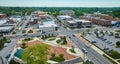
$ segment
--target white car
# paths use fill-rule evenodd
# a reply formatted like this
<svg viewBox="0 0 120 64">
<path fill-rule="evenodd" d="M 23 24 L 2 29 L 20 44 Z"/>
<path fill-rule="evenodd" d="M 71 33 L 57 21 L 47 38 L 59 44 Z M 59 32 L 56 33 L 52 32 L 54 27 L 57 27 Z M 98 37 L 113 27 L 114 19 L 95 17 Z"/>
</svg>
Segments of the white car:
<svg viewBox="0 0 120 64">
<path fill-rule="evenodd" d="M 4 47 L 7 47 L 8 45 L 8 43 L 6 43 L 5 42 Z"/>
</svg>

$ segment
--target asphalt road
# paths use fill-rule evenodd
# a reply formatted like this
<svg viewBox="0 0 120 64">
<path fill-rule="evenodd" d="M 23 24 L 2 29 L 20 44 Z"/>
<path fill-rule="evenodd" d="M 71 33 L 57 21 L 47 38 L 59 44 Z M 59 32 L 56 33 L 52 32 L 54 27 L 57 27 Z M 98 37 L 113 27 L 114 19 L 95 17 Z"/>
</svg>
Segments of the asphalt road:
<svg viewBox="0 0 120 64">
<path fill-rule="evenodd" d="M 3 48 L 0 52 L 0 57 L 1 55 L 4 59 L 5 58 L 7 54 L 11 54 L 14 48 L 17 43 L 17 42 L 20 38 L 21 37 L 16 37 L 11 39 L 11 43 L 8 44 L 8 46 Z M 24 30 L 27 23 L 28 23 L 31 16 L 27 17 L 27 19 L 23 24 L 21 28 L 21 31 L 17 31 L 17 35 L 22 35 L 22 31 Z"/>
<path fill-rule="evenodd" d="M 79 48 L 79 49 L 83 50 L 81 49 L 84 48 L 89 52 L 85 55 L 96 64 L 112 64 L 112 63 L 102 56 L 97 52 L 91 48 L 85 47 L 87 46 L 83 43 L 85 42 L 82 42 L 79 38 L 71 36 L 74 34 L 74 33 L 66 29 L 67 28 L 60 27 L 61 31 L 60 33 L 68 36 L 69 37 L 71 37 L 71 39 Z"/>
<path fill-rule="evenodd" d="M 83 32 L 81 31 L 74 31 L 68 30 L 65 28 L 61 26 L 60 29 L 60 34 L 67 35 L 65 36 L 71 37 L 71 39 L 79 48 L 80 49 L 82 50 L 82 48 L 86 48 L 86 50 L 89 52 L 85 55 L 96 64 L 111 64 L 107 59 L 102 56 L 97 52 L 91 48 L 87 48 L 84 43 L 79 39 L 75 37 L 71 36 L 76 33 Z M 4 57 L 9 53 L 11 53 L 11 52 L 14 48 L 14 47 L 19 39 L 19 38 L 24 37 L 34 37 L 43 35 L 45 34 L 34 34 L 26 36 L 23 36 L 22 34 L 22 30 L 24 30 L 26 25 L 28 22 L 31 16 L 26 19 L 28 20 L 24 22 L 21 28 L 22 28 L 20 32 L 17 32 L 18 35 L 22 35 L 15 38 L 12 38 L 12 40 L 8 47 L 4 48 L 1 52 L 0 50 L 0 55 Z M 79 60 L 75 60 L 75 62 L 77 61 Z"/>
</svg>

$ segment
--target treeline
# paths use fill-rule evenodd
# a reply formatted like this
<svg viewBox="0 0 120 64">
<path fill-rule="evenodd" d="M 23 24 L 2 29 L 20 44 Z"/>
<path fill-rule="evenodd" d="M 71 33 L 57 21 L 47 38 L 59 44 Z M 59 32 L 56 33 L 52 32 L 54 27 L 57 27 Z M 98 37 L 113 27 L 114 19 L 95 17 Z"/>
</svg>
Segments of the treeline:
<svg viewBox="0 0 120 64">
<path fill-rule="evenodd" d="M 92 8 L 88 7 L 84 8 L 86 7 L 0 7 L 0 12 L 6 13 L 8 16 L 15 14 L 18 14 L 25 15 L 26 11 L 29 15 L 32 11 L 38 10 L 45 11 L 45 12 L 49 12 L 49 14 L 53 14 L 54 16 L 58 15 L 60 10 L 71 10 L 75 11 L 76 16 L 81 16 L 85 13 L 93 13 L 98 11 L 102 13 L 111 15 L 115 17 L 119 17 L 120 19 L 120 7 L 110 8 L 98 8 L 92 7 L 94 8 L 90 7 Z M 18 12 L 22 12 L 23 13 L 18 13 Z"/>
</svg>

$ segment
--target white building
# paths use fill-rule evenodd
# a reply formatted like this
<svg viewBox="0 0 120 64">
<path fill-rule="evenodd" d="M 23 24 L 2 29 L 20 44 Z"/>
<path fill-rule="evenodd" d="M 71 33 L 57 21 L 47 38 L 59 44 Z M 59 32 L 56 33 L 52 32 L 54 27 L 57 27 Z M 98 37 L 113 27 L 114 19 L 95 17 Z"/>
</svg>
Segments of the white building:
<svg viewBox="0 0 120 64">
<path fill-rule="evenodd" d="M 55 23 L 55 20 L 51 17 L 53 16 L 48 15 L 47 12 L 43 12 L 37 11 L 36 13 L 36 11 L 32 13 L 33 15 L 32 14 L 32 19 L 36 19 L 32 21 L 34 22 L 30 23 L 38 27 L 39 28 L 39 32 L 43 34 L 48 35 L 57 36 L 58 34 L 58 27 Z"/>
<path fill-rule="evenodd" d="M 7 34 L 11 32 L 14 28 L 13 26 L 2 26 L 4 27 L 0 27 L 0 33 L 3 34 Z"/>
<path fill-rule="evenodd" d="M 14 15 L 16 16 L 12 16 L 8 19 L 15 21 L 13 22 L 18 22 L 22 21 L 22 17 L 20 16 L 18 16 Z"/>
<path fill-rule="evenodd" d="M 65 21 L 70 21 L 74 19 L 70 16 L 66 15 L 59 15 L 61 16 L 57 16 L 58 20 L 59 20 L 63 23 L 67 22 Z"/>
<path fill-rule="evenodd" d="M 75 15 L 75 12 L 72 10 L 61 10 L 59 13 L 63 15 L 67 15 L 71 16 Z"/>
<path fill-rule="evenodd" d="M 7 21 L 7 19 L 0 19 L 0 25 L 2 25 L 6 23 Z"/>
</svg>

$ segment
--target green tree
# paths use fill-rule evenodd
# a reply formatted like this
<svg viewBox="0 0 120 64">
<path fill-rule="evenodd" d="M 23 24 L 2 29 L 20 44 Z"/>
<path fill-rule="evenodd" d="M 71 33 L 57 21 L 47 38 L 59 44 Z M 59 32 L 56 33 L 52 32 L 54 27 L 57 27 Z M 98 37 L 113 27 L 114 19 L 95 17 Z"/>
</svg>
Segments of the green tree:
<svg viewBox="0 0 120 64">
<path fill-rule="evenodd" d="M 99 36 L 99 34 L 97 32 L 96 35 L 97 39 Z"/>
<path fill-rule="evenodd" d="M 22 47 L 23 49 L 27 47 L 26 44 L 27 43 L 22 43 Z"/>
<path fill-rule="evenodd" d="M 23 60 L 28 64 L 49 64 L 47 62 L 48 58 L 47 60 L 47 56 L 49 53 L 49 45 L 43 44 L 36 44 L 36 45 L 28 47 L 26 51 L 27 52 L 24 52 L 22 56 L 22 60 Z"/>
<path fill-rule="evenodd" d="M 86 29 L 86 30 L 89 34 L 90 30 L 90 29 Z"/>
<path fill-rule="evenodd" d="M 33 33 L 33 30 L 29 30 L 28 33 Z"/>
<path fill-rule="evenodd" d="M 62 44 L 64 45 L 68 44 L 67 43 L 65 35 L 64 38 L 62 39 L 64 39 Z"/>
<path fill-rule="evenodd" d="M 5 37 L 4 36 L 2 40 L 5 42 L 7 41 L 7 38 Z"/>
<path fill-rule="evenodd" d="M 63 54 L 59 54 L 59 57 L 62 58 L 65 56 Z"/>
<path fill-rule="evenodd" d="M 116 44 L 117 47 L 120 47 L 120 41 L 117 41 Z"/>
<path fill-rule="evenodd" d="M 53 59 L 55 57 L 55 53 L 53 53 L 51 55 Z"/>
<path fill-rule="evenodd" d="M 120 57 L 120 53 L 116 52 L 118 51 L 112 50 L 110 52 L 110 56 L 115 59 L 119 59 Z"/>
</svg>

